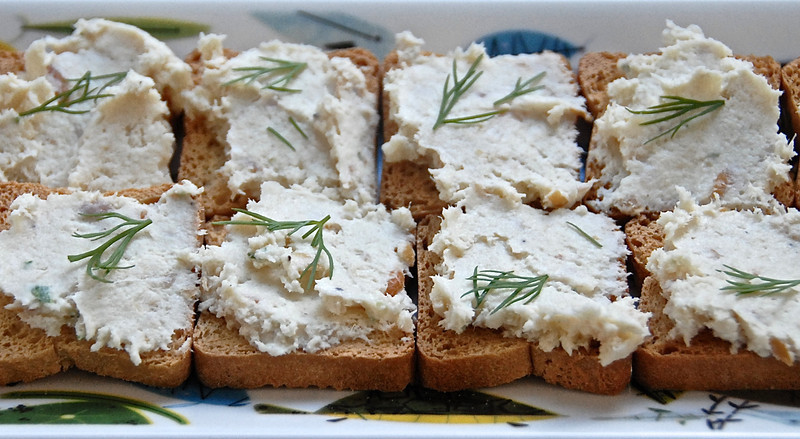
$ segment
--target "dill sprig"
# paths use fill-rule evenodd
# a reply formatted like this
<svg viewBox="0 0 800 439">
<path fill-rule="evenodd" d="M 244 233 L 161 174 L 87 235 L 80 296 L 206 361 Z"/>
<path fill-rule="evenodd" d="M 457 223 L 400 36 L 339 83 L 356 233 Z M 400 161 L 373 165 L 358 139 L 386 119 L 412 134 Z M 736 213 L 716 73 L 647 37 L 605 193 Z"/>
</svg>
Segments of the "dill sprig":
<svg viewBox="0 0 800 439">
<path fill-rule="evenodd" d="M 240 72 L 250 72 L 235 79 L 225 82 L 224 86 L 230 85 L 242 81 L 250 83 L 265 75 L 269 76 L 273 79 L 261 88 L 277 91 L 296 93 L 302 91 L 297 89 L 291 89 L 286 87 L 288 83 L 307 67 L 307 63 L 303 62 L 295 62 L 268 57 L 260 56 L 261 60 L 276 64 L 268 67 L 255 66 L 234 68 L 233 71 Z"/>
<path fill-rule="evenodd" d="M 522 83 L 522 78 L 517 79 L 514 90 L 504 97 L 497 100 L 492 104 L 496 106 L 509 102 L 518 97 L 538 90 L 545 87 L 542 85 L 535 85 L 545 77 L 546 72 L 542 72 L 534 76 Z"/>
<path fill-rule="evenodd" d="M 106 278 L 110 271 L 116 269 L 126 269 L 134 266 L 119 266 L 123 255 L 134 235 L 152 223 L 151 219 L 136 220 L 115 212 L 106 212 L 108 213 L 80 214 L 83 216 L 98 219 L 118 218 L 124 221 L 111 228 L 100 232 L 83 234 L 73 233 L 74 237 L 89 239 L 93 241 L 111 237 L 107 241 L 95 248 L 82 254 L 68 255 L 68 260 L 73 263 L 89 257 L 86 272 L 92 278 L 102 282 L 111 283 Z M 104 261 L 103 254 L 119 241 L 119 243 Z M 99 276 L 96 271 L 104 271 Z M 115 236 L 111 235 L 120 230 Z M 123 230 L 124 226 L 129 228 Z"/>
<path fill-rule="evenodd" d="M 268 132 L 276 137 L 283 143 L 288 146 L 291 150 L 296 151 L 293 145 L 283 136 L 273 128 L 268 126 L 267 130 Z"/>
<path fill-rule="evenodd" d="M 668 115 L 644 122 L 639 125 L 652 125 L 678 118 L 684 115 L 694 112 L 694 114 L 689 115 L 673 126 L 646 141 L 645 144 L 671 133 L 670 138 L 674 137 L 680 128 L 684 126 L 692 120 L 721 108 L 724 104 L 724 100 L 718 100 L 702 101 L 676 96 L 661 96 L 661 99 L 668 101 L 662 104 L 651 106 L 644 110 L 634 110 L 628 109 L 628 111 L 634 114 L 652 115 L 655 114 L 670 113 Z"/>
<path fill-rule="evenodd" d="M 308 137 L 304 131 L 301 128 L 294 118 L 290 116 L 289 119 L 290 122 L 294 127 L 301 135 L 304 139 L 308 139 Z"/>
<path fill-rule="evenodd" d="M 73 105 L 89 101 L 95 101 L 102 98 L 114 96 L 111 94 L 102 92 L 107 88 L 122 81 L 127 73 L 123 72 L 95 76 L 91 76 L 91 72 L 87 71 L 84 75 L 79 78 L 66 80 L 75 83 L 71 88 L 54 96 L 36 107 L 19 113 L 18 118 L 41 112 L 50 111 L 71 114 L 84 114 L 91 110 L 80 110 L 69 108 Z M 98 87 L 91 87 L 92 81 L 104 80 L 108 80 Z"/>
<path fill-rule="evenodd" d="M 602 248 L 602 244 L 601 244 L 595 239 L 583 230 L 578 226 L 571 222 L 567 221 L 566 223 L 570 226 L 582 236 L 588 240 L 595 246 L 599 248 Z"/>
<path fill-rule="evenodd" d="M 437 119 L 433 127 L 433 131 L 445 123 L 468 124 L 479 123 L 488 120 L 501 112 L 498 110 L 467 116 L 452 118 L 448 118 L 449 113 L 460 98 L 480 77 L 483 73 L 482 71 L 478 72 L 477 67 L 483 58 L 482 54 L 473 61 L 464 77 L 460 80 L 458 77 L 456 60 L 454 59 L 452 65 L 452 74 L 448 74 L 443 90 L 443 95 Z M 450 89 L 450 82 L 452 76 L 453 81 L 453 85 Z"/>
<path fill-rule="evenodd" d="M 501 309 L 517 302 L 524 301 L 525 304 L 529 303 L 540 294 L 549 275 L 533 276 L 522 276 L 514 274 L 513 271 L 483 270 L 479 271 L 476 265 L 472 275 L 466 279 L 472 281 L 472 288 L 461 296 L 462 297 L 473 295 L 475 299 L 475 308 L 480 307 L 483 303 L 490 292 L 494 290 L 507 289 L 513 290 L 499 305 L 492 310 L 490 314 L 494 314 Z"/>
<path fill-rule="evenodd" d="M 312 247 L 317 249 L 316 255 L 312 261 L 304 270 L 301 274 L 301 278 L 309 273 L 308 282 L 305 289 L 310 290 L 315 282 L 319 261 L 323 252 L 326 254 L 329 264 L 329 278 L 332 278 L 334 265 L 332 255 L 325 245 L 323 239 L 323 230 L 325 225 L 330 219 L 330 215 L 325 216 L 322 220 L 288 221 L 277 221 L 260 214 L 244 209 L 234 208 L 236 212 L 252 217 L 254 219 L 248 220 L 233 220 L 214 222 L 211 224 L 218 225 L 253 225 L 266 227 L 268 231 L 272 232 L 280 230 L 290 230 L 288 234 L 289 236 L 305 227 L 311 227 L 306 233 L 302 235 L 302 239 L 307 239 L 310 235 L 314 235 L 311 242 Z"/>
<path fill-rule="evenodd" d="M 734 292 L 738 295 L 745 295 L 755 293 L 760 293 L 767 295 L 778 293 L 799 285 L 800 285 L 800 279 L 788 280 L 775 279 L 746 272 L 728 265 L 724 265 L 727 271 L 717 270 L 734 279 L 726 279 L 728 285 L 720 289 Z M 760 281 L 754 283 L 754 280 Z"/>
</svg>

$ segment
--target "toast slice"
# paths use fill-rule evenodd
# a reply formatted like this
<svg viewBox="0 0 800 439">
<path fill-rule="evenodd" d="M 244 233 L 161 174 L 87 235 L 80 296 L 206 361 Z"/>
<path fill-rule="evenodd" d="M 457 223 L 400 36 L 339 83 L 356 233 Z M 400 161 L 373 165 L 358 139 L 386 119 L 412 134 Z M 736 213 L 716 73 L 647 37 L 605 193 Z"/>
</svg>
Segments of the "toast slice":
<svg viewBox="0 0 800 439">
<path fill-rule="evenodd" d="M 440 216 L 432 215 L 423 219 L 419 224 L 417 230 L 418 315 L 417 330 L 418 378 L 421 386 L 441 391 L 453 391 L 476 387 L 490 387 L 504 384 L 529 375 L 533 372 L 531 349 L 527 340 L 504 337 L 501 332 L 484 328 L 470 327 L 462 333 L 457 335 L 440 327 L 441 317 L 434 311 L 429 296 L 433 283 L 432 277 L 436 274 L 435 268 L 441 261 L 441 257 L 427 248 L 438 231 L 442 220 Z"/>
<path fill-rule="evenodd" d="M 770 215 L 720 210 L 717 214 L 710 205 L 684 209 L 685 203 L 676 214 L 661 213 L 669 221 L 666 225 L 653 218 L 637 220 L 629 238 L 633 253 L 643 263 L 646 277 L 641 290 L 640 309 L 652 314 L 649 324 L 652 336 L 635 353 L 633 359 L 633 380 L 649 389 L 689 390 L 796 389 L 800 387 L 800 362 L 796 358 L 796 349 L 783 336 L 797 330 L 793 322 L 776 329 L 770 321 L 781 319 L 781 311 L 760 310 L 764 305 L 762 292 L 740 294 L 719 289 L 739 280 L 746 284 L 758 284 L 760 279 L 735 279 L 727 273 L 735 269 L 777 278 L 770 270 L 782 270 L 780 263 L 774 260 L 765 267 L 762 261 L 763 247 L 782 254 L 793 244 L 778 244 L 777 238 L 764 236 L 760 223 L 766 223 Z M 772 295 L 781 310 L 791 314 L 796 299 L 792 290 Z M 737 224 L 726 218 L 753 215 L 764 219 L 741 223 L 739 232 L 728 224 Z M 790 209 L 784 218 L 769 218 L 776 224 L 792 221 L 797 224 L 797 212 Z M 720 243 L 720 239 L 735 242 L 742 257 L 735 256 L 728 244 Z M 679 261 L 692 262 L 692 268 L 688 268 Z M 677 251 L 672 260 L 663 257 Z M 666 292 L 661 282 L 670 282 Z M 779 225 L 770 230 L 783 230 L 784 226 Z M 689 280 L 697 278 L 697 282 L 689 286 Z M 654 262 L 656 251 L 660 257 Z"/>
<path fill-rule="evenodd" d="M 635 201 L 632 196 L 619 196 L 619 201 L 603 202 L 605 197 L 616 201 L 614 192 L 618 191 L 622 181 L 635 174 L 631 169 L 646 168 L 648 159 L 654 155 L 646 147 L 652 139 L 640 147 L 642 152 L 627 159 L 631 164 L 621 170 L 622 154 L 619 146 L 614 146 L 616 137 L 605 141 L 600 139 L 612 130 L 600 127 L 616 127 L 623 122 L 606 122 L 602 119 L 609 104 L 608 87 L 610 83 L 625 76 L 617 63 L 628 54 L 605 52 L 595 52 L 584 55 L 579 62 L 578 81 L 591 113 L 595 118 L 586 164 L 586 180 L 595 179 L 595 184 L 585 196 L 584 202 L 594 209 L 602 209 L 618 219 L 626 220 L 640 213 L 652 213 L 672 207 L 663 203 L 664 195 L 648 194 L 640 195 Z M 779 90 L 781 86 L 781 68 L 779 63 L 769 56 L 746 55 L 735 58 L 751 62 L 755 73 L 765 78 L 772 89 Z M 696 189 L 699 197 L 708 198 L 705 187 L 713 183 L 712 191 L 723 195 L 738 184 L 734 181 L 743 177 L 733 177 L 730 169 L 740 166 L 737 162 L 717 175 L 707 175 L 710 180 L 700 183 L 705 189 Z M 779 182 L 777 178 L 769 177 L 771 189 L 767 189 L 776 200 L 787 206 L 794 204 L 795 190 L 791 177 Z M 787 158 L 782 165 L 785 170 L 768 171 L 768 175 L 793 174 Z M 685 129 L 665 141 L 687 134 L 689 130 Z M 687 168 L 689 164 L 664 165 L 661 167 L 678 167 Z M 704 124 L 700 118 L 693 124 L 699 127 Z M 790 154 L 789 150 L 779 152 L 781 157 Z M 708 173 L 706 165 L 698 174 Z M 698 184 L 687 179 L 686 184 Z M 732 189 L 730 193 L 735 194 L 737 190 Z M 648 188 L 644 191 L 657 192 Z M 633 135 L 623 134 L 627 138 Z M 663 204 L 661 208 L 653 207 Z M 624 147 L 630 149 L 633 145 Z"/>
<path fill-rule="evenodd" d="M 377 135 L 378 105 L 381 75 L 379 62 L 371 52 L 360 47 L 327 52 L 328 58 L 334 62 L 347 60 L 363 74 L 363 91 L 359 82 L 347 83 L 352 79 L 344 76 L 327 80 L 332 83 L 329 99 L 335 100 L 352 93 L 362 93 L 369 109 L 370 115 L 361 114 L 355 105 L 348 107 L 342 103 L 341 113 L 354 120 L 361 118 L 369 124 L 374 122 L 374 127 L 366 129 L 370 141 L 365 141 L 356 136 L 365 134 L 358 131 L 355 137 L 348 126 L 341 126 L 341 133 L 333 134 L 316 133 L 313 127 L 300 128 L 299 118 L 292 131 L 299 130 L 298 148 L 306 147 L 309 142 L 315 143 L 319 157 L 327 157 L 327 162 L 319 165 L 317 170 L 303 168 L 303 163 L 297 164 L 298 169 L 291 174 L 283 169 L 275 169 L 275 163 L 258 165 L 270 169 L 271 177 L 263 179 L 283 181 L 285 185 L 298 184 L 313 176 L 315 172 L 336 174 L 337 183 L 319 182 L 322 187 L 336 186 L 344 197 L 353 198 L 362 195 L 372 202 L 377 198 L 377 177 L 374 170 L 375 150 L 375 139 Z M 258 199 L 257 184 L 233 190 L 224 166 L 231 158 L 228 137 L 230 122 L 213 117 L 202 105 L 189 105 L 184 121 L 184 136 L 180 156 L 178 179 L 187 179 L 204 188 L 203 206 L 209 216 L 219 215 L 231 217 L 234 208 L 243 208 L 250 199 Z M 217 60 L 204 58 L 204 48 L 191 52 L 186 60 L 192 67 L 195 87 L 204 87 L 203 76 L 210 67 L 206 64 L 213 61 L 215 69 L 221 69 L 224 63 Z M 332 145 L 337 142 L 354 144 L 353 157 L 331 149 Z M 226 60 L 232 60 L 242 53 L 228 49 L 221 49 L 218 56 Z M 207 93 L 218 93 L 220 98 L 228 92 L 224 85 Z M 321 113 L 330 112 L 321 99 L 315 103 Z M 289 154 L 294 154 L 282 143 L 277 143 L 275 147 Z M 273 140 L 273 136 L 265 131 L 263 135 L 264 141 Z M 284 138 L 297 134 L 293 132 L 277 133 Z M 356 188 L 348 178 L 359 180 Z M 273 115 L 265 118 L 273 118 L 277 124 L 277 116 Z M 338 139 L 343 136 L 352 136 L 346 140 Z M 291 114 L 288 109 L 279 114 Z M 284 164 L 287 169 L 296 164 Z M 349 177 L 350 173 L 360 177 Z"/>
<path fill-rule="evenodd" d="M 644 282 L 641 294 L 640 309 L 652 313 L 650 324 L 652 338 L 647 341 L 633 354 L 633 381 L 649 389 L 684 390 L 709 390 L 718 391 L 731 390 L 800 389 L 800 362 L 789 365 L 773 357 L 762 357 L 751 351 L 741 350 L 736 353 L 731 353 L 731 344 L 714 336 L 710 330 L 704 330 L 694 337 L 688 345 L 683 341 L 670 336 L 674 322 L 662 313 L 666 300 L 657 281 L 649 276 Z"/>
<path fill-rule="evenodd" d="M 631 376 L 631 355 L 612 361 L 605 365 L 601 364 L 600 344 L 595 340 L 590 340 L 587 344 L 575 346 L 570 353 L 562 345 L 552 346 L 553 340 L 548 341 L 549 347 L 544 347 L 537 341 L 508 334 L 501 330 L 469 325 L 461 332 L 445 329 L 442 314 L 435 310 L 431 295 L 434 288 L 434 277 L 439 275 L 439 267 L 443 260 L 440 254 L 430 248 L 441 227 L 443 219 L 438 216 L 429 216 L 418 224 L 417 234 L 418 274 L 418 314 L 417 333 L 418 379 L 423 386 L 442 391 L 452 391 L 470 388 L 496 386 L 529 375 L 541 376 L 546 382 L 567 388 L 600 394 L 618 394 L 626 388 Z M 643 313 L 639 325 L 645 326 L 646 317 Z M 618 261 L 620 271 L 624 272 L 622 261 Z M 622 297 L 625 293 L 621 291 L 617 293 Z M 553 314 L 554 321 L 560 319 Z M 642 333 L 640 341 L 646 336 Z"/>
<path fill-rule="evenodd" d="M 200 380 L 209 387 L 251 388 L 273 386 L 395 391 L 404 389 L 414 378 L 413 302 L 404 290 L 404 276 L 414 263 L 413 240 L 414 223 L 408 211 L 387 211 L 380 205 L 365 206 L 331 199 L 300 186 L 285 188 L 275 182 L 267 182 L 261 187 L 262 200 L 248 202 L 247 211 L 233 217 L 234 224 L 211 224 L 207 245 L 195 264 L 202 273 L 203 292 L 193 345 L 195 369 Z M 321 218 L 328 215 L 316 238 L 331 252 L 329 260 L 319 254 L 315 282 L 309 283 L 306 272 L 313 250 L 305 218 Z M 305 223 L 287 235 L 284 228 L 253 227 L 248 221 L 258 215 L 279 221 L 301 221 Z"/>
<path fill-rule="evenodd" d="M 223 319 L 207 311 L 201 313 L 196 326 L 193 345 L 195 369 L 200 380 L 208 387 L 255 388 L 267 386 L 297 388 L 309 387 L 358 390 L 400 391 L 414 380 L 414 340 L 399 331 L 370 334 L 369 340 L 351 340 L 315 353 L 296 352 L 279 356 L 272 356 L 255 348 L 242 336 Z"/>
<path fill-rule="evenodd" d="M 467 187 L 474 186 L 543 208 L 572 207 L 589 186 L 579 181 L 581 149 L 577 145 L 577 119 L 586 116 L 583 99 L 578 95 L 573 73 L 566 58 L 550 52 L 488 58 L 479 44 L 444 55 L 421 51 L 422 42 L 406 32 L 398 35 L 397 49 L 384 59 L 383 101 L 383 154 L 380 200 L 390 208 L 408 207 L 418 221 L 426 216 L 439 214 L 444 207 L 456 204 Z M 494 114 L 489 118 L 473 123 L 437 123 L 437 110 L 442 102 L 442 84 L 455 88 L 450 79 L 456 66 L 455 78 L 475 73 L 481 77 L 453 100 L 452 112 L 445 120 L 467 114 Z M 518 96 L 504 100 L 514 89 L 517 78 Z"/>
<path fill-rule="evenodd" d="M 98 374 L 158 387 L 174 387 L 182 383 L 188 376 L 191 370 L 191 326 L 174 331 L 167 349 L 157 349 L 141 353 L 141 363 L 135 366 L 129 353 L 124 350 L 104 346 L 99 348 L 93 347 L 94 341 L 77 336 L 74 327 L 64 325 L 58 335 L 48 335 L 47 331 L 34 327 L 23 321 L 13 304 L 13 296 L 0 292 L 0 349 L 0 385 L 7 385 L 19 382 L 28 382 L 64 371 L 72 367 Z M 9 229 L 8 219 L 11 203 L 21 194 L 32 194 L 43 199 L 52 194 L 69 194 L 69 190 L 48 187 L 33 183 L 0 183 L 0 230 Z M 147 204 L 156 202 L 173 185 L 163 185 L 155 187 L 122 191 L 116 194 L 136 199 L 141 203 Z M 196 210 L 195 231 L 201 222 L 202 211 Z M 187 316 L 194 311 L 187 305 Z"/>
<path fill-rule="evenodd" d="M 5 139 L 1 153 L 3 163 L 0 180 L 40 183 L 52 187 L 70 187 L 100 191 L 152 186 L 171 182 L 170 161 L 173 157 L 176 141 L 171 122 L 177 117 L 179 94 L 191 84 L 190 68 L 163 43 L 136 27 L 100 19 L 77 21 L 74 34 L 61 39 L 46 38 L 35 41 L 23 52 L 0 52 L 0 87 L 3 97 L 0 101 L 0 108 L 7 110 L 5 119 L 0 121 L 0 131 Z M 50 111 L 60 107 L 76 113 Z"/>
</svg>

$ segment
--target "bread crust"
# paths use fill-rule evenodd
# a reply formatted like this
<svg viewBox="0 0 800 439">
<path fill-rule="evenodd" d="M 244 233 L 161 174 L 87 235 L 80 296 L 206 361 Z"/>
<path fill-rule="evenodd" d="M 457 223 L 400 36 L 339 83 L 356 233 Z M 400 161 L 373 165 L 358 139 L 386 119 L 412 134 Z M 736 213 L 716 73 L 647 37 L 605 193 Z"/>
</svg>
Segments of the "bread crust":
<svg viewBox="0 0 800 439">
<path fill-rule="evenodd" d="M 389 333 L 372 333 L 368 340 L 352 340 L 315 353 L 295 352 L 279 356 L 273 356 L 259 351 L 248 343 L 234 326 L 208 312 L 203 312 L 200 316 L 194 333 L 194 367 L 201 382 L 208 387 L 256 388 L 265 386 L 299 388 L 310 387 L 357 390 L 400 391 L 413 381 L 414 373 L 414 337 L 399 330 Z"/>
<path fill-rule="evenodd" d="M 158 387 L 176 387 L 186 380 L 191 370 L 191 350 L 183 347 L 191 344 L 191 330 L 175 331 L 170 351 L 159 350 L 141 353 L 142 363 L 136 367 L 131 361 L 129 354 L 123 350 L 104 347 L 96 351 L 90 350 L 93 342 L 77 338 L 74 328 L 63 326 L 61 336 L 48 337 L 43 330 L 31 327 L 22 321 L 14 311 L 4 308 L 13 301 L 11 297 L 0 292 L 0 348 L 0 385 L 31 381 L 61 372 L 73 367 L 98 374 Z M 49 188 L 39 183 L 0 183 L 0 231 L 8 228 L 7 220 L 11 204 L 20 194 L 29 193 L 42 197 L 54 193 L 70 193 L 64 188 Z M 124 190 L 116 193 L 134 198 L 143 203 L 153 203 L 172 185 L 168 184 L 149 188 Z M 203 212 L 198 210 L 198 226 Z"/>
<path fill-rule="evenodd" d="M 460 334 L 443 329 L 439 324 L 442 318 L 434 312 L 429 296 L 433 283 L 431 276 L 435 275 L 435 266 L 441 261 L 440 256 L 429 250 L 428 246 L 440 228 L 441 218 L 437 216 L 428 216 L 418 225 L 417 236 L 418 276 L 419 280 L 417 342 L 418 364 L 418 376 L 422 386 L 442 391 L 452 391 L 470 388 L 494 386 L 507 383 L 531 374 L 541 377 L 547 382 L 567 388 L 600 394 L 618 394 L 626 388 L 631 378 L 632 356 L 614 362 L 606 367 L 601 366 L 598 359 L 599 351 L 596 346 L 578 349 L 570 354 L 560 347 L 548 352 L 539 348 L 537 343 L 518 338 L 505 337 L 501 332 L 484 328 L 470 327 Z"/>
<path fill-rule="evenodd" d="M 800 389 L 800 365 L 797 361 L 790 366 L 773 357 L 766 358 L 741 348 L 736 354 L 730 352 L 731 344 L 714 336 L 709 330 L 703 331 L 692 339 L 689 347 L 681 340 L 671 339 L 668 334 L 674 324 L 662 311 L 667 301 L 662 295 L 660 285 L 651 277 L 647 277 L 642 288 L 640 309 L 654 313 L 650 321 L 651 337 L 633 355 L 633 380 L 644 387 L 651 389 L 690 390 L 759 390 L 772 389 L 795 390 Z"/>
</svg>

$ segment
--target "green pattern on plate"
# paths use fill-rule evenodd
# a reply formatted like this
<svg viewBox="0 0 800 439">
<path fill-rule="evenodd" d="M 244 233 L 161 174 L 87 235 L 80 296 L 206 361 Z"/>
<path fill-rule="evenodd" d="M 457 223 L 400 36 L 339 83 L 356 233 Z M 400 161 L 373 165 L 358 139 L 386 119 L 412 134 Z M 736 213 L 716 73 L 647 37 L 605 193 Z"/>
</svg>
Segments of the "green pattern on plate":
<svg viewBox="0 0 800 439">
<path fill-rule="evenodd" d="M 56 423 L 64 415 L 73 416 L 75 411 L 75 404 L 80 404 L 84 408 L 92 407 L 99 410 L 108 412 L 108 419 L 117 419 L 123 408 L 129 412 L 138 413 L 137 410 L 144 410 L 170 419 L 179 424 L 188 424 L 188 420 L 180 414 L 152 403 L 130 398 L 107 394 L 73 391 L 41 390 L 43 391 L 21 391 L 5 393 L 0 397 L 4 399 L 61 399 L 71 401 L 67 403 L 54 403 L 29 406 L 25 405 L 12 408 L 3 413 L 10 412 L 8 420 L 14 417 L 13 411 L 18 409 L 30 411 L 42 412 L 41 416 L 37 415 L 36 422 L 28 421 L 32 423 Z M 81 417 L 88 417 L 91 415 L 82 412 Z M 140 415 L 145 421 L 144 423 L 150 423 L 147 419 Z M 97 422 L 114 424 L 121 422 Z M 66 411 L 58 412 L 59 408 Z M 4 422 L 0 417 L 0 424 Z"/>
<path fill-rule="evenodd" d="M 21 404 L 0 412 L 0 424 L 129 424 L 133 425 L 150 424 L 150 420 L 135 410 L 123 405 L 108 402 L 92 401 L 80 401 L 76 402 L 60 402 L 29 406 Z"/>
</svg>

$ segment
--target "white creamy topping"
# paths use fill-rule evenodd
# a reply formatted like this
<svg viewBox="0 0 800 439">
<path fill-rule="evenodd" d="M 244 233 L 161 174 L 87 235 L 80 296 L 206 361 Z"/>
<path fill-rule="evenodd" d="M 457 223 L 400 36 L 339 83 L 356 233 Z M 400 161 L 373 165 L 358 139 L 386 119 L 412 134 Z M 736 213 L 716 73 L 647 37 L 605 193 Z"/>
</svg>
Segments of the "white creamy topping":
<svg viewBox="0 0 800 439">
<path fill-rule="evenodd" d="M 240 332 L 255 348 L 273 355 L 280 355 L 299 350 L 314 352 L 351 339 L 366 339 L 373 330 L 385 331 L 398 328 L 411 336 L 413 329 L 412 312 L 416 309 L 405 290 L 387 291 L 387 287 L 407 273 L 414 260 L 412 244 L 415 224 L 408 210 L 403 208 L 390 213 L 382 206 L 336 201 L 301 186 L 286 188 L 275 182 L 266 182 L 261 188 L 261 201 L 248 203 L 248 210 L 278 221 L 317 221 L 331 215 L 322 232 L 323 245 L 331 252 L 333 274 L 325 252 L 320 257 L 316 282 L 311 290 L 306 290 L 307 278 L 300 276 L 313 260 L 317 250 L 312 244 L 313 235 L 302 238 L 312 227 L 304 227 L 290 235 L 291 230 L 268 231 L 264 226 L 228 225 L 226 239 L 221 246 L 208 246 L 201 251 L 196 263 L 202 272 L 203 300 L 200 306 L 238 326 Z M 241 213 L 234 216 L 234 220 L 251 220 Z"/>
<path fill-rule="evenodd" d="M 44 199 L 28 194 L 20 196 L 13 202 L 8 221 L 10 229 L 0 232 L 0 246 L 7 261 L 0 266 L 0 289 L 15 299 L 8 307 L 17 311 L 21 319 L 33 327 L 44 329 L 49 336 L 58 336 L 63 325 L 73 326 L 79 339 L 94 340 L 93 351 L 105 346 L 128 351 L 133 364 L 141 364 L 140 353 L 159 349 L 169 349 L 175 330 L 191 330 L 193 322 L 193 305 L 197 295 L 197 277 L 183 257 L 197 250 L 197 210 L 192 197 L 200 192 L 192 183 L 184 183 L 169 189 L 155 204 L 145 205 L 127 197 L 105 196 L 97 192 L 75 192 L 68 195 L 53 194 Z M 118 265 L 131 268 L 112 270 L 106 277 L 108 283 L 91 278 L 87 273 L 87 260 L 70 262 L 67 255 L 77 255 L 95 249 L 107 239 L 94 240 L 73 236 L 104 231 L 122 222 L 118 218 L 96 219 L 81 214 L 113 212 L 135 219 L 151 218 L 152 223 L 134 235 Z M 106 260 L 110 253 L 105 253 L 102 259 Z"/>
<path fill-rule="evenodd" d="M 482 45 L 472 45 L 465 50 L 458 49 L 445 56 L 424 55 L 421 51 L 422 42 L 407 32 L 397 35 L 397 45 L 400 67 L 387 72 L 384 82 L 384 90 L 390 97 L 389 117 L 398 123 L 399 131 L 382 146 L 387 161 L 411 160 L 430 168 L 441 199 L 451 203 L 463 198 L 465 189 L 473 185 L 506 198 L 530 202 L 539 201 L 545 207 L 571 206 L 581 199 L 591 184 L 579 182 L 581 149 L 576 144 L 577 130 L 575 124 L 577 117 L 585 115 L 584 100 L 577 92 L 577 86 L 562 57 L 554 53 L 488 57 Z M 456 63 L 459 80 L 463 79 L 473 62 L 483 55 L 477 69 L 482 75 L 457 102 L 448 116 L 452 118 L 503 110 L 488 121 L 470 125 L 446 124 L 434 129 L 448 75 L 452 86 L 453 59 Z M 518 79 L 523 82 L 543 72 L 545 76 L 534 85 L 542 85 L 543 89 L 520 95 L 508 103 L 497 105 L 492 104 L 512 92 Z"/>
<path fill-rule="evenodd" d="M 647 326 L 648 315 L 635 310 L 635 300 L 628 295 L 624 262 L 627 252 L 622 233 L 612 220 L 603 215 L 591 213 L 582 205 L 574 210 L 560 209 L 548 212 L 484 195 L 471 194 L 457 206 L 446 209 L 440 231 L 428 248 L 442 257 L 430 296 L 435 311 L 443 317 L 442 324 L 444 328 L 460 332 L 470 325 L 503 330 L 505 334 L 538 342 L 540 348 L 549 351 L 560 346 L 570 353 L 579 347 L 588 347 L 592 339 L 600 342 L 600 362 L 604 366 L 631 354 L 649 333 Z M 474 295 L 466 293 L 473 288 L 472 276 L 476 267 L 480 270 L 512 271 L 519 276 L 548 276 L 541 293 L 528 303 L 518 302 L 493 312 L 498 305 L 510 295 L 510 290 L 493 290 L 476 311 Z M 600 247 L 580 233 L 569 222 L 590 236 Z"/>
<path fill-rule="evenodd" d="M 12 74 L 0 75 L 0 134 L 4 139 L 0 154 L 0 180 L 37 182 L 54 187 L 70 187 L 91 190 L 114 190 L 132 187 L 142 187 L 171 182 L 169 171 L 169 161 L 173 154 L 175 139 L 169 122 L 170 114 L 161 92 L 188 87 L 191 80 L 189 67 L 179 59 L 162 43 L 135 27 L 97 19 L 78 21 L 74 35 L 61 39 L 46 37 L 33 43 L 25 53 L 26 71 L 20 76 Z M 80 88 L 65 98 L 72 101 L 83 96 L 109 95 L 68 106 L 68 110 L 86 112 L 79 115 L 48 110 L 20 116 L 24 112 L 40 107 L 55 96 L 81 84 L 77 80 L 88 73 L 92 78 L 85 89 Z M 112 79 L 98 76 L 128 73 L 119 83 L 108 83 Z"/>
<path fill-rule="evenodd" d="M 800 260 L 797 255 L 800 244 L 800 213 L 795 209 L 767 215 L 757 210 L 736 211 L 723 209 L 718 201 L 705 205 L 698 205 L 684 192 L 681 201 L 674 212 L 663 212 L 657 222 L 664 228 L 664 247 L 653 252 L 648 261 L 647 268 L 659 283 L 668 301 L 664 311 L 676 324 L 670 336 L 683 339 L 687 344 L 704 327 L 712 330 L 715 337 L 731 342 L 733 353 L 743 347 L 765 357 L 772 355 L 791 365 L 800 355 L 800 327 L 796 316 L 800 314 L 800 287 L 796 286 L 783 292 L 767 295 L 758 293 L 742 295 L 720 289 L 728 285 L 727 280 L 742 281 L 725 275 L 726 265 L 742 271 L 770 278 L 787 280 L 800 279 Z"/>
<path fill-rule="evenodd" d="M 228 160 L 221 169 L 233 194 L 244 193 L 256 198 L 262 181 L 279 181 L 285 186 L 300 184 L 310 187 L 338 188 L 340 197 L 374 202 L 376 198 L 376 172 L 374 144 L 378 120 L 377 95 L 368 91 L 365 74 L 347 58 L 330 57 L 323 51 L 312 46 L 270 41 L 227 60 L 222 51 L 222 36 L 208 35 L 200 38 L 198 51 L 202 54 L 203 72 L 200 85 L 184 95 L 189 103 L 188 116 L 202 115 L 206 117 L 209 128 L 226 147 Z M 253 79 L 229 83 L 254 72 L 240 69 L 280 67 L 281 62 L 306 63 L 298 73 L 280 86 L 294 91 L 280 91 L 265 87 L 289 72 L 283 71 L 262 74 Z"/>
<path fill-rule="evenodd" d="M 79 19 L 75 24 L 75 30 L 72 35 L 62 38 L 47 36 L 32 43 L 25 53 L 25 70 L 28 78 L 47 76 L 57 79 L 81 77 L 86 71 L 91 71 L 93 75 L 98 75 L 132 70 L 154 79 L 159 94 L 176 98 L 179 91 L 189 88 L 192 84 L 191 67 L 176 56 L 166 44 L 134 26 L 102 19 Z"/>
<path fill-rule="evenodd" d="M 599 179 L 598 199 L 590 202 L 591 206 L 606 211 L 615 208 L 624 214 L 634 215 L 643 211 L 661 211 L 671 209 L 678 200 L 677 185 L 688 189 L 700 202 L 707 202 L 715 192 L 720 193 L 723 203 L 733 206 L 763 206 L 772 202 L 771 190 L 786 179 L 793 150 L 784 135 L 778 133 L 779 103 L 780 92 L 771 88 L 764 77 L 755 73 L 751 63 L 734 58 L 730 49 L 718 41 L 705 37 L 698 27 L 681 28 L 669 22 L 664 34 L 666 46 L 657 55 L 631 55 L 620 61 L 619 66 L 626 76 L 611 83 L 608 88 L 610 103 L 604 114 L 595 121 L 594 144 L 588 158 L 605 166 Z M 674 135 L 668 134 L 652 141 L 648 141 L 683 120 L 687 116 L 651 125 L 640 124 L 668 114 L 650 115 L 633 114 L 629 110 L 642 110 L 665 102 L 660 96 L 677 96 L 704 101 L 723 99 L 725 104 L 721 108 L 691 121 Z"/>
</svg>

